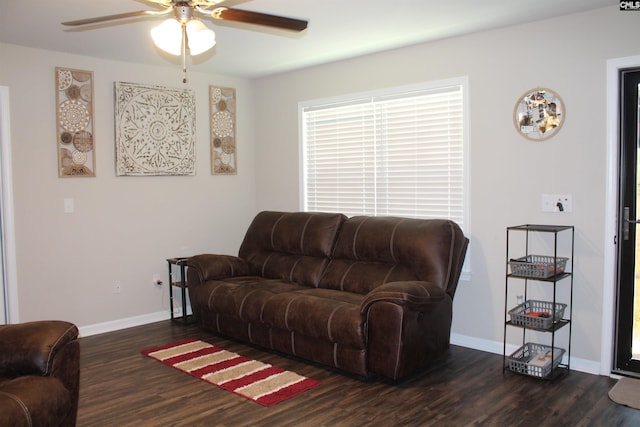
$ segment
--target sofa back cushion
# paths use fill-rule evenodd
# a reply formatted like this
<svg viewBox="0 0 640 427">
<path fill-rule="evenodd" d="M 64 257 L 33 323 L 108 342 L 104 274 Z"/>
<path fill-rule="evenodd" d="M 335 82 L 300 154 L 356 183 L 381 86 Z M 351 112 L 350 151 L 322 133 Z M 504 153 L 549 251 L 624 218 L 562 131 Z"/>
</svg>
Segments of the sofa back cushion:
<svg viewBox="0 0 640 427">
<path fill-rule="evenodd" d="M 316 287 L 323 272 L 327 265 L 340 228 L 346 219 L 345 215 L 330 213 L 295 212 L 293 213 L 265 211 L 256 216 L 247 231 L 239 251 L 239 256 L 248 261 L 252 274 L 268 278 L 293 281 L 302 285 Z"/>
<path fill-rule="evenodd" d="M 457 224 L 448 220 L 426 220 L 392 217 L 375 217 L 359 216 L 348 219 L 343 225 L 337 240 L 332 259 L 320 282 L 319 287 L 335 289 L 364 294 L 385 283 L 396 281 L 431 281 L 446 290 L 452 298 L 458 279 L 459 269 L 466 250 L 467 241 Z"/>
</svg>

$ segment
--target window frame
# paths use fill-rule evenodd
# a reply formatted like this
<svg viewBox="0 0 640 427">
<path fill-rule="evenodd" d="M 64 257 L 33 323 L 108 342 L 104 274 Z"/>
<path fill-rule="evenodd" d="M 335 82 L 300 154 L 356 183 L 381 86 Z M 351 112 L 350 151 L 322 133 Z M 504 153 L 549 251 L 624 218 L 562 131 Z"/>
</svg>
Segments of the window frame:
<svg viewBox="0 0 640 427">
<path fill-rule="evenodd" d="M 299 157 L 300 209 L 306 210 L 306 195 L 307 183 L 306 170 L 307 148 L 305 142 L 305 136 L 304 109 L 330 104 L 344 104 L 367 98 L 394 96 L 417 91 L 427 91 L 450 86 L 460 86 L 462 90 L 463 136 L 462 140 L 463 158 L 463 170 L 462 177 L 463 193 L 462 200 L 463 206 L 462 213 L 463 221 L 461 227 L 466 236 L 470 234 L 470 166 L 469 162 L 470 154 L 469 134 L 470 130 L 470 99 L 469 80 L 467 76 L 438 80 L 377 90 L 347 94 L 298 102 Z"/>
</svg>

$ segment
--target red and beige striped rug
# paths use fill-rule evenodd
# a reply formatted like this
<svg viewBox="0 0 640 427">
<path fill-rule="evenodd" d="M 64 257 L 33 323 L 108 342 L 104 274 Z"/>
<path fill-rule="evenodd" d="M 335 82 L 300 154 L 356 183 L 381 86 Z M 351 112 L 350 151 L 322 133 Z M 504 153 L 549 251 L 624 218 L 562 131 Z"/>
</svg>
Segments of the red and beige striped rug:
<svg viewBox="0 0 640 427">
<path fill-rule="evenodd" d="M 271 406 L 319 385 L 320 382 L 261 362 L 250 359 L 214 346 L 201 340 L 190 339 L 145 350 L 141 353 L 167 365 L 265 406 Z"/>
</svg>

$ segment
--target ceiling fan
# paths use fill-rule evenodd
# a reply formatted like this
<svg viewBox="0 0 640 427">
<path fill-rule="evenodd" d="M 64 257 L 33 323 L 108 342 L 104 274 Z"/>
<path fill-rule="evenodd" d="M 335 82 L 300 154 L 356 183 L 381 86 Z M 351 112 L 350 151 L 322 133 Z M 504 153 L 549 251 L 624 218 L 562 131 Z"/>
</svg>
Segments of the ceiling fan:
<svg viewBox="0 0 640 427">
<path fill-rule="evenodd" d="M 161 49 L 173 55 L 182 55 L 184 77 L 182 82 L 186 83 L 186 51 L 188 45 L 191 56 L 207 51 L 215 45 L 215 33 L 204 25 L 196 16 L 201 15 L 217 20 L 228 21 L 260 25 L 273 28 L 300 32 L 307 28 L 308 22 L 303 20 L 227 7 L 221 5 L 226 0 L 192 0 L 188 1 L 168 0 L 142 0 L 161 8 L 157 10 L 144 10 L 62 22 L 66 26 L 82 26 L 136 17 L 168 15 L 173 12 L 174 18 L 165 21 L 150 32 L 155 44 Z"/>
</svg>

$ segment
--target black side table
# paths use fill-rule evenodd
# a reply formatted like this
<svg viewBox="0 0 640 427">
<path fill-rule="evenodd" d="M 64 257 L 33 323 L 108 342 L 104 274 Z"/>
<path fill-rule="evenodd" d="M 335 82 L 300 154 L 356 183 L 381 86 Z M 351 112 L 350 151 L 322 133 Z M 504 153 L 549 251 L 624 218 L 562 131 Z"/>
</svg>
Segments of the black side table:
<svg viewBox="0 0 640 427">
<path fill-rule="evenodd" d="M 187 283 L 185 274 L 187 266 L 187 258 L 167 258 L 169 275 L 169 292 L 170 306 L 171 320 L 178 323 L 185 324 L 194 323 L 195 320 L 192 315 L 187 315 L 186 302 Z M 174 317 L 174 303 L 173 288 L 174 286 L 181 289 L 182 305 L 182 313 L 181 317 Z M 174 276 L 172 269 L 173 264 L 179 267 L 179 271 L 177 279 Z"/>
</svg>

